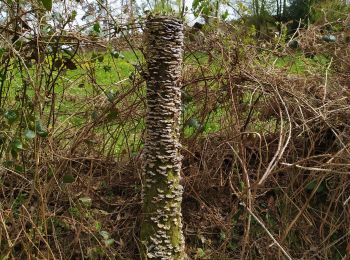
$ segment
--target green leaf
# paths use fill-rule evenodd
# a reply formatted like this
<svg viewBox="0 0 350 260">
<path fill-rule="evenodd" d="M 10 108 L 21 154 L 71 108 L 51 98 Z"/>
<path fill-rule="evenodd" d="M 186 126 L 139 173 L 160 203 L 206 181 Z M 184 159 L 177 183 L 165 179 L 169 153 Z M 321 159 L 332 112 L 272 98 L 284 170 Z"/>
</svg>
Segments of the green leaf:
<svg viewBox="0 0 350 260">
<path fill-rule="evenodd" d="M 196 118 L 191 118 L 188 123 L 189 126 L 195 128 L 195 129 L 199 129 L 200 128 L 200 124 Z"/>
<path fill-rule="evenodd" d="M 336 36 L 332 35 L 325 35 L 322 37 L 322 41 L 323 40 L 330 43 L 331 42 L 336 42 Z"/>
<path fill-rule="evenodd" d="M 104 58 L 103 54 L 98 54 L 100 53 L 93 52 L 91 56 L 91 61 L 94 62 L 98 62 L 96 61 L 103 62 Z"/>
<path fill-rule="evenodd" d="M 229 14 L 227 9 L 221 16 L 222 20 L 226 20 L 228 17 Z"/>
<path fill-rule="evenodd" d="M 17 173 L 24 173 L 24 169 L 23 166 L 19 165 L 15 165 L 15 167 L 14 168 Z"/>
<path fill-rule="evenodd" d="M 97 57 L 97 60 L 102 63 L 104 59 L 104 57 L 105 56 L 101 55 Z"/>
<path fill-rule="evenodd" d="M 92 199 L 89 197 L 81 197 L 80 199 L 79 197 L 79 201 L 83 204 L 84 207 L 89 208 L 92 206 Z"/>
<path fill-rule="evenodd" d="M 51 11 L 52 9 L 52 0 L 41 0 L 41 1 L 43 5 L 47 11 Z"/>
<path fill-rule="evenodd" d="M 181 91 L 183 103 L 186 104 L 187 104 L 193 101 L 193 97 L 187 92 L 183 90 Z"/>
<path fill-rule="evenodd" d="M 4 55 L 5 49 L 4 48 L 0 48 L 0 57 L 2 57 L 3 53 Z"/>
<path fill-rule="evenodd" d="M 210 6 L 203 6 L 202 10 L 202 14 L 207 15 L 207 16 L 210 15 L 210 10 L 211 12 Z"/>
<path fill-rule="evenodd" d="M 10 160 L 6 160 L 5 162 L 4 160 L 3 166 L 4 166 L 8 168 L 10 168 L 14 166 L 15 165 L 14 161 Z"/>
<path fill-rule="evenodd" d="M 93 214 L 105 216 L 108 216 L 109 214 L 107 211 L 99 209 L 93 208 L 95 209 L 92 209 Z M 95 224 L 95 228 L 97 229 L 96 225 L 98 224 L 96 222 Z M 100 231 L 100 230 L 102 226 L 101 227 L 96 231 Z"/>
<path fill-rule="evenodd" d="M 195 9 L 197 9 L 198 5 L 199 7 L 200 0 L 193 0 L 192 4 L 192 8 Z"/>
<path fill-rule="evenodd" d="M 239 187 L 240 187 L 240 191 L 243 191 L 245 187 L 245 185 L 243 181 L 240 181 L 239 184 L 240 184 Z"/>
<path fill-rule="evenodd" d="M 99 231 L 101 230 L 102 226 L 101 222 L 97 221 L 95 221 L 94 225 L 96 230 Z"/>
<path fill-rule="evenodd" d="M 119 114 L 118 115 L 118 110 L 116 108 L 112 108 L 107 115 L 107 120 L 110 121 L 118 118 Z"/>
<path fill-rule="evenodd" d="M 315 180 L 313 180 L 307 184 L 305 189 L 308 191 L 312 191 L 316 186 L 317 185 L 317 181 Z"/>
<path fill-rule="evenodd" d="M 110 52 L 111 56 L 114 58 L 118 58 L 119 56 L 119 52 L 115 50 L 114 50 Z"/>
<path fill-rule="evenodd" d="M 131 72 L 128 77 L 129 77 L 130 80 L 133 80 L 135 76 L 135 73 L 133 72 Z"/>
<path fill-rule="evenodd" d="M 112 67 L 108 65 L 105 65 L 104 64 L 103 69 L 105 72 L 110 72 L 112 68 Z"/>
<path fill-rule="evenodd" d="M 220 240 L 223 241 L 226 239 L 226 235 L 225 232 L 221 231 L 220 234 Z"/>
<path fill-rule="evenodd" d="M 23 147 L 23 146 L 22 142 L 18 139 L 14 139 L 10 144 L 10 150 L 11 154 L 15 159 L 18 155 L 18 152 L 22 150 L 24 150 Z"/>
<path fill-rule="evenodd" d="M 70 16 L 70 20 L 74 20 L 75 19 L 77 15 L 77 11 L 75 10 L 73 10 Z"/>
<path fill-rule="evenodd" d="M 63 183 L 67 184 L 72 183 L 76 180 L 75 179 L 74 176 L 70 175 L 71 174 L 67 174 L 63 176 Z"/>
<path fill-rule="evenodd" d="M 99 118 L 99 114 L 98 111 L 94 110 L 91 115 L 91 117 L 93 120 L 97 120 Z"/>
<path fill-rule="evenodd" d="M 111 102 L 113 102 L 116 97 L 116 94 L 114 90 L 110 90 L 105 93 L 107 97 L 107 99 Z"/>
<path fill-rule="evenodd" d="M 97 53 L 93 52 L 91 56 L 91 61 L 95 61 L 97 59 L 98 55 Z"/>
<path fill-rule="evenodd" d="M 125 57 L 122 53 L 116 50 L 112 50 L 110 53 L 110 54 L 113 58 L 117 58 L 124 59 Z"/>
<path fill-rule="evenodd" d="M 103 230 L 98 233 L 103 237 L 104 240 L 108 240 L 110 238 L 110 234 L 106 231 Z"/>
<path fill-rule="evenodd" d="M 18 139 L 14 139 L 11 143 L 11 147 L 13 151 L 18 152 L 18 151 L 23 150 L 23 146 L 22 142 Z"/>
<path fill-rule="evenodd" d="M 73 217 L 79 217 L 81 215 L 78 208 L 74 207 L 70 207 L 69 206 L 68 211 Z"/>
<path fill-rule="evenodd" d="M 97 33 L 100 33 L 101 32 L 101 28 L 99 23 L 98 22 L 94 24 L 93 27 L 93 31 Z"/>
<path fill-rule="evenodd" d="M 205 255 L 206 255 L 204 250 L 201 248 L 197 248 L 197 254 L 196 255 L 201 258 L 205 257 Z"/>
<path fill-rule="evenodd" d="M 312 191 L 317 187 L 318 183 L 318 181 L 317 180 L 313 180 L 307 184 L 305 188 L 307 192 L 308 191 L 310 192 Z M 325 191 L 326 189 L 326 183 L 323 181 L 318 187 L 316 191 L 316 193 L 320 193 Z"/>
<path fill-rule="evenodd" d="M 72 59 L 65 58 L 63 63 L 66 68 L 70 70 L 75 70 L 77 69 L 77 65 L 72 61 Z"/>
<path fill-rule="evenodd" d="M 115 241 L 114 239 L 106 239 L 108 240 L 104 240 L 105 246 L 108 247 L 113 245 Z"/>
<path fill-rule="evenodd" d="M 10 111 L 6 111 L 4 114 L 4 118 L 5 117 L 11 125 L 13 123 L 17 120 L 18 116 L 17 111 L 15 110 L 8 110 Z"/>
<path fill-rule="evenodd" d="M 48 132 L 43 126 L 40 120 L 36 120 L 35 124 L 36 134 L 41 137 L 46 137 L 48 136 Z"/>
<path fill-rule="evenodd" d="M 24 133 L 25 138 L 31 140 L 29 139 L 34 139 L 36 135 L 35 132 L 29 129 L 26 129 Z"/>
</svg>

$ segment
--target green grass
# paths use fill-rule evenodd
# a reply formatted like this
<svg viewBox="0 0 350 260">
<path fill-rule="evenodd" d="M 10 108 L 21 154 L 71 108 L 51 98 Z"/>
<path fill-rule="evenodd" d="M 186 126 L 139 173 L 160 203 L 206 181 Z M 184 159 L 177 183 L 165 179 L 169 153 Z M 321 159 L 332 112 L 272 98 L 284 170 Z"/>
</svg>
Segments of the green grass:
<svg viewBox="0 0 350 260">
<path fill-rule="evenodd" d="M 302 74 L 311 73 L 316 70 L 325 70 L 328 65 L 329 61 L 329 59 L 323 55 L 316 55 L 312 58 L 308 58 L 306 57 L 301 53 L 296 53 L 295 55 L 291 56 L 277 57 L 273 57 L 271 60 L 271 64 L 273 65 L 277 68 L 285 68 L 289 73 L 294 74 Z"/>
<path fill-rule="evenodd" d="M 73 59 L 78 68 L 72 70 L 66 69 L 59 78 L 54 91 L 58 98 L 55 105 L 55 111 L 59 125 L 73 127 L 79 127 L 94 119 L 94 115 L 100 116 L 103 111 L 99 109 L 100 98 L 90 104 L 89 99 L 100 95 L 105 102 L 113 99 L 113 95 L 117 96 L 124 93 L 130 89 L 133 75 L 138 73 L 135 65 L 144 61 L 142 54 L 137 50 L 136 54 L 130 50 L 120 51 L 117 58 L 109 52 L 79 54 Z M 114 146 L 117 153 L 133 153 L 142 146 L 141 136 L 145 126 L 145 121 L 131 118 L 121 124 L 116 122 L 122 122 L 118 114 L 108 117 L 108 129 L 103 126 L 95 128 L 95 132 L 100 135 L 106 136 L 106 146 Z M 227 116 L 223 108 L 219 106 L 211 112 L 202 123 L 200 116 L 201 105 L 192 101 L 183 108 L 184 124 L 182 131 L 186 139 L 195 134 L 207 135 L 222 130 L 222 120 Z M 294 56 L 278 57 L 269 58 L 270 64 L 278 68 L 286 68 L 289 73 L 296 74 L 303 74 L 308 69 L 325 69 L 328 65 L 328 59 L 321 55 L 317 55 L 312 59 L 306 58 L 300 53 Z M 201 73 L 201 69 L 197 69 L 199 65 L 203 66 L 206 75 L 219 73 L 223 69 L 218 58 L 209 64 L 209 55 L 199 52 L 184 54 L 184 64 L 196 67 L 197 73 Z M 22 88 L 20 76 L 13 67 L 15 78 L 11 86 L 11 95 L 14 100 L 16 90 L 20 92 Z M 260 122 L 255 122 L 255 129 L 269 129 L 275 127 L 275 122 Z M 212 91 L 220 90 L 220 82 L 206 82 Z M 132 102 L 140 97 L 134 94 L 128 97 L 128 104 Z M 145 97 L 145 84 L 137 94 Z M 81 113 L 88 109 L 90 105 L 93 111 L 91 115 Z M 35 79 L 36 68 L 34 65 L 30 70 Z M 27 94 L 34 97 L 34 89 L 28 89 Z M 49 106 L 44 111 L 48 114 Z M 125 147 L 131 148 L 125 152 Z M 120 105 L 117 109 L 124 109 Z M 56 70 L 54 76 L 58 74 Z M 197 83 L 196 87 L 201 87 Z M 15 90 L 13 85 L 17 85 Z M 249 102 L 246 97 L 245 102 Z"/>
</svg>

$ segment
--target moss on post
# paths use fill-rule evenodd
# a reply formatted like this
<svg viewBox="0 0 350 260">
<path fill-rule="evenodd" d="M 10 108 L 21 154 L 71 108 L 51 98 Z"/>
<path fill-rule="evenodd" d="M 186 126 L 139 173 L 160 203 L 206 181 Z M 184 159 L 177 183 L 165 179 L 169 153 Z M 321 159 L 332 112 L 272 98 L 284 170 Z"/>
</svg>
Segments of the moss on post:
<svg viewBox="0 0 350 260">
<path fill-rule="evenodd" d="M 182 230 L 182 220 L 181 207 L 183 188 L 180 183 L 181 160 L 179 138 L 179 131 L 181 103 L 180 81 L 183 46 L 183 25 L 180 20 L 173 18 L 161 16 L 162 17 L 149 17 L 146 22 L 146 59 L 148 68 L 147 85 L 147 101 L 146 136 L 144 152 L 143 215 L 143 220 L 141 226 L 141 259 L 185 259 L 184 240 Z"/>
</svg>

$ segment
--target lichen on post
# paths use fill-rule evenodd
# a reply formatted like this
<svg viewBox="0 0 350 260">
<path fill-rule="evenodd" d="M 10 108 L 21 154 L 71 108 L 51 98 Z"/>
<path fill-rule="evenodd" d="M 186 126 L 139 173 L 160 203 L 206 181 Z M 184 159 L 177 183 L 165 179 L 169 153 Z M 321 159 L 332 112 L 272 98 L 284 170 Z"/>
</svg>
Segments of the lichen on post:
<svg viewBox="0 0 350 260">
<path fill-rule="evenodd" d="M 179 131 L 181 107 L 181 99 L 180 82 L 183 47 L 183 22 L 177 19 L 163 16 L 149 17 L 146 22 L 146 41 L 147 81 L 147 109 L 145 145 L 143 154 L 144 162 L 144 178 L 142 195 L 143 199 L 143 219 L 141 225 L 141 259 L 184 259 L 184 237 L 182 231 L 182 220 L 181 207 L 183 188 L 180 182 L 181 160 L 179 137 Z"/>
</svg>

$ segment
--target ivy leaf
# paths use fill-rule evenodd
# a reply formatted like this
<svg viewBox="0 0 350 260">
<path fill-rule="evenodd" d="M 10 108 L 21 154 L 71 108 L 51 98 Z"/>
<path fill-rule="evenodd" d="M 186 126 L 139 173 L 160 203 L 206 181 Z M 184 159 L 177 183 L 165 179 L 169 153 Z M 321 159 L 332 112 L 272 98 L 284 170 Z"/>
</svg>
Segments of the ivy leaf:
<svg viewBox="0 0 350 260">
<path fill-rule="evenodd" d="M 108 240 L 104 240 L 105 246 L 108 247 L 113 245 L 115 241 L 114 239 L 106 239 Z"/>
<path fill-rule="evenodd" d="M 63 183 L 67 184 L 72 183 L 76 180 L 75 179 L 74 176 L 67 174 L 63 176 Z"/>
<path fill-rule="evenodd" d="M 107 120 L 110 121 L 115 119 L 118 118 L 118 110 L 116 108 L 112 108 L 107 115 Z"/>
<path fill-rule="evenodd" d="M 24 169 L 23 166 L 19 165 L 15 165 L 15 167 L 14 168 L 17 173 L 24 173 Z"/>
<path fill-rule="evenodd" d="M 22 142 L 18 139 L 14 139 L 11 143 L 10 145 L 11 149 L 11 152 L 12 156 L 17 157 L 19 151 L 23 150 L 23 146 Z"/>
<path fill-rule="evenodd" d="M 312 191 L 316 186 L 317 185 L 317 181 L 316 180 L 312 180 L 312 181 L 308 183 L 305 189 L 308 191 Z"/>
<path fill-rule="evenodd" d="M 114 58 L 118 58 L 120 53 L 118 51 L 114 50 L 110 52 L 111 56 Z"/>
<path fill-rule="evenodd" d="M 110 90 L 105 93 L 107 97 L 108 101 L 113 102 L 116 97 L 116 95 L 115 91 L 111 90 Z"/>
<path fill-rule="evenodd" d="M 20 140 L 19 139 L 15 139 L 12 144 L 12 147 L 18 150 L 23 150 L 23 146 Z"/>
<path fill-rule="evenodd" d="M 199 129 L 201 125 L 200 124 L 197 119 L 192 117 L 189 121 L 188 124 L 189 126 L 195 128 L 195 129 Z"/>
<path fill-rule="evenodd" d="M 103 230 L 99 232 L 101 236 L 102 236 L 104 240 L 108 240 L 110 238 L 110 234 L 106 231 Z"/>
<path fill-rule="evenodd" d="M 134 71 L 133 73 L 132 71 L 129 75 L 129 79 L 132 80 L 134 79 L 135 75 Z"/>
<path fill-rule="evenodd" d="M 99 115 L 98 110 L 97 112 L 96 110 L 92 112 L 91 117 L 93 120 L 97 120 L 99 117 Z"/>
<path fill-rule="evenodd" d="M 48 136 L 48 132 L 43 126 L 40 120 L 36 120 L 35 125 L 37 135 L 41 137 L 46 137 Z"/>
<path fill-rule="evenodd" d="M 15 110 L 8 110 L 10 111 L 6 111 L 4 114 L 4 118 L 5 117 L 11 125 L 13 123 L 17 120 L 18 116 L 17 111 Z"/>
<path fill-rule="evenodd" d="M 34 139 L 36 135 L 35 132 L 29 129 L 26 129 L 24 133 L 25 138 L 31 140 L 29 139 Z"/>
<path fill-rule="evenodd" d="M 43 5 L 47 11 L 51 11 L 52 9 L 52 0 L 41 0 L 41 1 Z"/>
<path fill-rule="evenodd" d="M 317 180 L 313 180 L 307 184 L 305 188 L 306 190 L 310 192 L 314 190 L 318 184 L 318 181 Z M 316 191 L 317 193 L 321 193 L 321 192 L 325 191 L 326 187 L 325 181 L 324 183 L 323 181 L 319 186 Z"/>
</svg>

